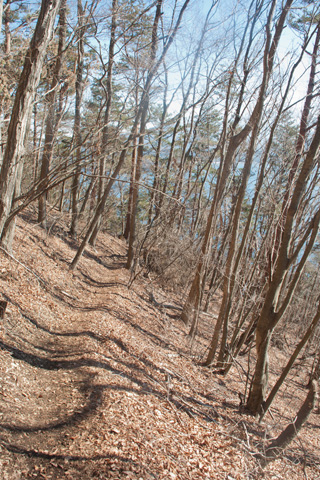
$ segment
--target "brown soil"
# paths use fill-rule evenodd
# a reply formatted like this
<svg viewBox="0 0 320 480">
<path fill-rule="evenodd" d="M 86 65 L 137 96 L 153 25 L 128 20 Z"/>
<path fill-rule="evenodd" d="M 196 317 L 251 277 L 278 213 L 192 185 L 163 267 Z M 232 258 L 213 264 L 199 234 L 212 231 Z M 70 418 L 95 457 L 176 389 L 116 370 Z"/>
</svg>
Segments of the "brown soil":
<svg viewBox="0 0 320 480">
<path fill-rule="evenodd" d="M 302 366 L 293 371 L 271 413 L 262 426 L 243 411 L 239 399 L 246 389 L 246 358 L 242 358 L 226 379 L 198 365 L 208 343 L 214 317 L 203 317 L 200 334 L 191 346 L 187 329 L 179 319 L 179 310 L 161 307 L 162 303 L 180 307 L 176 296 L 151 284 L 150 279 L 139 276 L 128 289 L 130 274 L 124 267 L 126 248 L 125 242 L 105 234 L 100 235 L 95 249 L 89 247 L 75 272 L 70 272 L 69 266 L 78 244 L 68 237 L 66 225 L 57 213 L 49 235 L 35 224 L 31 214 L 19 219 L 12 256 L 0 250 L 0 279 L 2 298 L 8 301 L 8 307 L 0 326 L 0 368 L 1 374 L 0 399 L 0 471 L 2 480 L 53 479 L 93 480 L 98 479 L 177 479 L 181 480 L 232 479 L 320 479 L 319 440 L 319 415 L 314 413 L 298 438 L 282 456 L 263 469 L 253 456 L 292 419 L 307 392 L 305 387 L 306 371 Z M 286 353 L 276 348 L 272 351 L 272 384 L 286 358 Z M 150 302 L 151 290 L 156 301 Z"/>
</svg>

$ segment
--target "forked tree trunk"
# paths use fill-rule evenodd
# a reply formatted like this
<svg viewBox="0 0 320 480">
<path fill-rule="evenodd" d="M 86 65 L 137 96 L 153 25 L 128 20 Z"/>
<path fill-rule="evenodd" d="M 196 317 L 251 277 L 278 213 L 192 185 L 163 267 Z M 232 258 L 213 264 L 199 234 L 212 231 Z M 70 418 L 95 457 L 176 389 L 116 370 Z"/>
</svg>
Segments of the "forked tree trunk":
<svg viewBox="0 0 320 480">
<path fill-rule="evenodd" d="M 314 160 L 318 153 L 320 142 L 320 117 L 319 115 L 314 136 L 298 176 L 288 209 L 286 220 L 283 231 L 274 273 L 267 292 L 262 309 L 257 322 L 256 337 L 257 361 L 248 399 L 247 406 L 253 414 L 261 414 L 263 410 L 263 404 L 267 385 L 268 355 L 268 347 L 273 330 L 282 317 L 287 308 L 308 256 L 316 239 L 319 225 L 319 221 L 320 211 L 316 212 L 306 232 L 295 251 L 289 257 L 289 250 L 292 238 L 292 232 L 295 219 L 299 206 L 301 198 L 304 192 L 314 164 Z M 278 303 L 280 292 L 285 276 L 293 262 L 300 254 L 301 258 L 296 268 L 294 276 L 286 294 L 280 306 Z M 305 245 L 305 249 L 301 257 L 301 250 Z"/>
<path fill-rule="evenodd" d="M 263 60 L 263 74 L 258 99 L 249 120 L 239 133 L 232 135 L 226 148 L 226 152 L 223 156 L 219 168 L 218 180 L 207 223 L 199 260 L 192 285 L 187 299 L 185 303 L 181 317 L 185 323 L 189 323 L 194 307 L 199 301 L 201 294 L 203 272 L 209 247 L 209 242 L 216 220 L 217 211 L 220 206 L 236 153 L 241 144 L 245 141 L 255 125 L 260 119 L 264 104 L 264 99 L 270 76 L 273 68 L 274 58 L 284 26 L 285 20 L 293 0 L 288 0 L 283 8 L 277 24 L 273 38 L 271 38 L 271 25 L 277 1 L 273 0 L 271 4 L 266 27 L 266 41 Z M 236 116 L 233 124 L 232 133 L 241 118 Z M 209 355 L 205 363 L 209 365 L 210 361 Z M 238 102 L 242 101 L 241 94 Z M 243 77 L 246 78 L 246 70 Z M 240 112 L 239 106 L 236 112 Z M 226 132 L 226 125 L 224 129 Z M 227 119 L 226 115 L 225 124 Z"/>
<path fill-rule="evenodd" d="M 233 281 L 231 287 L 231 295 L 234 287 L 235 276 L 243 254 L 247 240 L 253 217 L 260 194 L 264 179 L 267 162 L 269 158 L 269 154 L 273 143 L 274 134 L 284 108 L 287 97 L 291 87 L 294 74 L 302 59 L 308 44 L 308 39 L 306 39 L 297 62 L 292 67 L 284 94 L 277 114 L 272 126 L 266 147 L 261 161 L 260 170 L 256 185 L 253 199 L 250 208 L 247 220 L 243 231 L 240 245 L 237 254 L 234 266 Z M 239 353 L 242 346 L 246 340 L 251 328 L 250 324 L 246 331 L 237 340 L 237 333 L 235 329 L 230 347 L 228 353 L 228 357 L 226 363 L 227 364 L 224 373 L 227 374 L 233 364 L 229 361 L 232 357 L 233 361 Z M 250 323 L 255 322 L 254 317 Z"/>
<path fill-rule="evenodd" d="M 269 409 L 276 395 L 286 378 L 299 354 L 310 338 L 318 325 L 320 318 L 320 304 L 319 302 L 318 310 L 311 323 L 306 331 L 304 335 L 296 347 L 287 364 L 279 378 L 274 386 L 271 391 L 263 407 L 263 412 L 260 417 L 260 423 Z"/>
<path fill-rule="evenodd" d="M 256 141 L 259 132 L 260 118 L 259 118 L 253 130 L 249 149 L 245 163 L 243 168 L 241 185 L 237 195 L 237 199 L 235 207 L 235 211 L 232 220 L 231 238 L 226 263 L 226 270 L 223 282 L 223 297 L 219 314 L 216 324 L 207 359 L 206 364 L 212 363 L 217 349 L 221 327 L 223 331 L 220 352 L 218 360 L 219 366 L 224 367 L 223 363 L 225 359 L 225 351 L 227 339 L 229 312 L 230 314 L 232 298 L 237 271 L 233 268 L 236 251 L 239 227 L 240 217 L 242 210 L 242 204 L 244 199 L 248 181 L 250 175 L 252 162 L 254 156 Z"/>
<path fill-rule="evenodd" d="M 276 231 L 274 243 L 271 253 L 269 270 L 272 271 L 273 266 L 275 263 L 281 241 L 282 234 L 288 209 L 290 197 L 294 184 L 294 180 L 296 176 L 306 140 L 308 121 L 310 113 L 314 90 L 315 85 L 316 69 L 320 37 L 320 20 L 318 21 L 316 37 L 311 58 L 311 64 L 307 92 L 301 116 L 299 132 L 296 143 L 295 150 L 295 156 L 288 176 L 288 180 L 285 193 L 282 202 L 280 218 Z"/>
<path fill-rule="evenodd" d="M 280 308 L 277 304 L 284 278 L 293 261 L 301 252 L 303 242 L 297 251 L 289 257 L 289 251 L 294 221 L 297 213 L 302 195 L 305 190 L 320 144 L 320 116 L 318 119 L 315 133 L 308 152 L 303 163 L 299 174 L 294 184 L 305 140 L 307 128 L 307 122 L 311 106 L 311 99 L 314 86 L 316 63 L 320 38 L 320 25 L 318 25 L 316 38 L 312 56 L 307 95 L 302 113 L 299 135 L 297 140 L 295 156 L 288 180 L 285 198 L 282 208 L 282 216 L 281 229 L 278 228 L 275 247 L 277 255 L 273 260 L 274 264 L 274 272 L 257 324 L 257 339 L 264 334 L 271 336 L 274 328 L 282 317 L 292 296 L 301 271 L 306 260 L 306 255 L 311 249 L 318 230 L 319 220 L 316 214 L 309 226 L 311 237 L 305 249 L 288 292 Z M 264 396 L 267 388 L 264 371 L 268 369 L 267 352 L 258 349 L 260 343 L 257 341 L 257 362 L 247 404 L 252 413 L 263 415 Z M 312 221 L 316 224 L 311 225 Z"/>
<path fill-rule="evenodd" d="M 193 312 L 196 306 L 200 304 L 199 301 L 201 294 L 201 290 L 204 289 L 203 278 L 203 272 L 206 262 L 206 256 L 209 249 L 209 244 L 211 233 L 215 226 L 216 218 L 216 214 L 225 186 L 229 170 L 230 170 L 236 150 L 242 141 L 239 135 L 232 136 L 227 147 L 226 145 L 227 127 L 231 89 L 236 67 L 239 61 L 247 31 L 249 23 L 249 18 L 243 36 L 241 45 L 235 63 L 235 67 L 231 73 L 228 85 L 226 97 L 223 125 L 220 141 L 221 145 L 221 158 L 217 178 L 217 184 L 207 220 L 204 238 L 202 243 L 200 257 L 196 269 L 192 284 L 187 298 L 184 305 L 181 318 L 187 325 L 193 317 Z M 247 60 L 244 60 L 244 74 L 241 91 L 239 97 L 235 118 L 231 130 L 234 131 L 240 119 L 239 113 L 242 105 L 243 98 L 243 94 L 248 74 L 245 64 Z M 221 177 L 221 172 L 226 165 L 228 170 L 222 181 Z M 243 141 L 250 132 L 250 127 L 242 130 L 245 134 L 243 136 Z M 239 137 L 239 143 L 235 140 Z M 248 47 L 250 49 L 250 41 Z M 225 155 L 225 148 L 227 151 Z"/>
</svg>

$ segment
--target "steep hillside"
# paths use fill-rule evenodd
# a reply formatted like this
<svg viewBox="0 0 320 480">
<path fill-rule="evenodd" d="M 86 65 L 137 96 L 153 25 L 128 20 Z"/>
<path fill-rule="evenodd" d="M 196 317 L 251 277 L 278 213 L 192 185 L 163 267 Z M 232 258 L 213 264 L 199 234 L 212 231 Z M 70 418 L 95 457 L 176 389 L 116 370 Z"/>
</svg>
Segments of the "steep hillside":
<svg viewBox="0 0 320 480">
<path fill-rule="evenodd" d="M 284 456 L 262 469 L 254 457 L 255 453 L 290 420 L 306 393 L 302 378 L 292 379 L 292 388 L 285 391 L 272 413 L 261 426 L 241 409 L 239 395 L 245 392 L 246 378 L 245 369 L 239 364 L 226 379 L 198 365 L 209 339 L 210 325 L 202 326 L 202 333 L 191 345 L 187 329 L 179 319 L 179 303 L 173 294 L 166 293 L 143 276 L 136 279 L 129 288 L 130 274 L 124 267 L 126 244 L 106 234 L 100 234 L 96 249 L 88 248 L 74 274 L 68 269 L 78 244 L 68 236 L 66 222 L 57 215 L 48 234 L 36 225 L 30 213 L 19 220 L 12 256 L 1 250 L 0 278 L 2 299 L 8 301 L 8 308 L 1 322 L 0 347 L 1 364 L 0 409 L 1 446 L 0 467 L 2 480 L 39 479 L 66 479 L 83 480 L 106 479 L 177 479 L 181 480 L 228 479 L 316 479 L 320 477 L 319 444 L 319 415 L 313 415 L 298 440 L 289 448 Z M 282 352 L 274 350 L 274 369 Z M 206 322 L 213 322 L 213 315 L 206 317 Z"/>
</svg>

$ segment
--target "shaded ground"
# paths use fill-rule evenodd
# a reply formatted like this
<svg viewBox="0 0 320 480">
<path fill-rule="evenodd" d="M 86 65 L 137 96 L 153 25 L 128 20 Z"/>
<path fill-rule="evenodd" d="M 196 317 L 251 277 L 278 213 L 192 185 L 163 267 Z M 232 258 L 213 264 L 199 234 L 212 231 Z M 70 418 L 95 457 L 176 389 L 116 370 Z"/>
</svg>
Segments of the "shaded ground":
<svg viewBox="0 0 320 480">
<path fill-rule="evenodd" d="M 178 305 L 173 296 L 151 285 L 149 280 L 138 278 L 129 289 L 130 275 L 123 267 L 126 252 L 124 243 L 105 234 L 100 236 L 96 250 L 89 247 L 76 273 L 69 272 L 69 264 L 75 253 L 76 245 L 66 234 L 66 227 L 62 221 L 56 223 L 54 229 L 57 236 L 48 236 L 27 217 L 19 219 L 13 257 L 0 250 L 0 281 L 2 297 L 10 303 L 0 326 L 0 470 L 2 480 L 39 479 L 179 479 L 183 480 L 268 478 L 320 479 L 319 442 L 319 415 L 314 415 L 301 435 L 284 456 L 262 471 L 253 456 L 258 446 L 262 449 L 267 436 L 274 436 L 292 417 L 297 407 L 306 394 L 301 377 L 292 377 L 267 423 L 261 426 L 241 410 L 239 396 L 245 390 L 246 376 L 240 363 L 225 380 L 209 370 L 197 366 L 208 342 L 212 317 L 205 317 L 202 322 L 202 333 L 191 347 L 187 332 L 177 315 L 177 310 L 161 308 L 159 303 Z M 284 354 L 274 349 L 274 366 Z M 157 301 L 149 302 L 151 288 Z"/>
</svg>

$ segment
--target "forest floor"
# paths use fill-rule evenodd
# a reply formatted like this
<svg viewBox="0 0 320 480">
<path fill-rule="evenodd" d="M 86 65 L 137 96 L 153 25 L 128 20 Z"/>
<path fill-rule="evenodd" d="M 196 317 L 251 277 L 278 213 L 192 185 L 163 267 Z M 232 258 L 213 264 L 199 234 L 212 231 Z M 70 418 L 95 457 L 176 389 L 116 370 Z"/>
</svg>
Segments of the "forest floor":
<svg viewBox="0 0 320 480">
<path fill-rule="evenodd" d="M 217 306 L 213 304 L 210 316 L 204 316 L 200 324 L 200 333 L 191 344 L 187 328 L 179 319 L 179 297 L 168 289 L 162 289 L 149 279 L 141 275 L 130 286 L 130 273 L 125 268 L 126 243 L 107 234 L 100 234 L 95 249 L 88 247 L 75 273 L 68 269 L 78 244 L 68 236 L 66 222 L 56 212 L 48 234 L 38 226 L 30 212 L 18 220 L 12 256 L 0 249 L 0 279 L 2 300 L 8 300 L 8 308 L 0 324 L 0 475 L 2 480 L 39 479 L 70 479 L 79 480 L 112 479 L 220 480 L 265 479 L 320 479 L 319 438 L 319 415 L 315 412 L 296 439 L 281 457 L 263 468 L 255 458 L 255 453 L 262 451 L 270 438 L 276 436 L 292 419 L 306 395 L 307 368 L 300 362 L 299 369 L 294 370 L 262 426 L 242 409 L 239 395 L 246 392 L 248 358 L 242 357 L 226 378 L 198 365 L 209 342 Z M 271 385 L 279 373 L 287 353 L 273 345 L 271 360 Z M 163 303 L 177 307 L 176 309 L 163 307 Z M 150 292 L 156 300 L 150 302 Z"/>
</svg>

